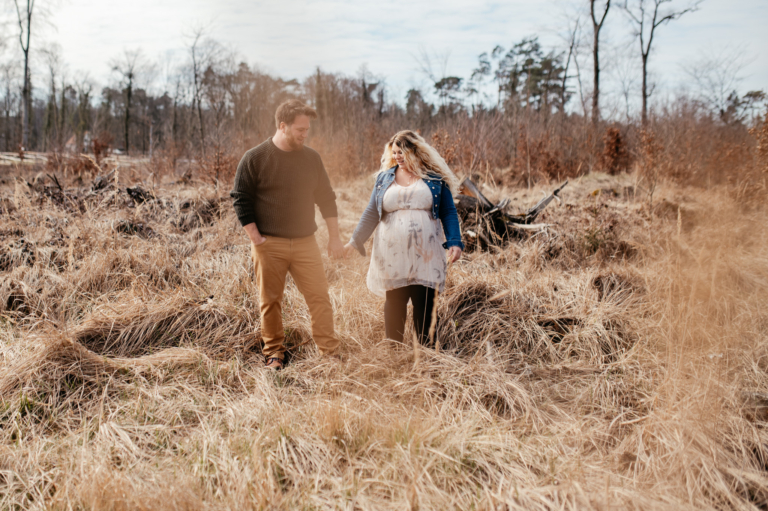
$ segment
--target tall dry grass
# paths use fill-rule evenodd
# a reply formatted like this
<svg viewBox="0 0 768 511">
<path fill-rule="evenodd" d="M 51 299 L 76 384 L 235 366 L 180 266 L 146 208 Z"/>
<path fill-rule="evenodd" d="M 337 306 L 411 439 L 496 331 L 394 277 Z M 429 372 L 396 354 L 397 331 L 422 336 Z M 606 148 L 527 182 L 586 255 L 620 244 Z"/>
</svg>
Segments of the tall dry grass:
<svg viewBox="0 0 768 511">
<path fill-rule="evenodd" d="M 248 246 L 230 209 L 207 191 L 168 185 L 155 189 L 157 200 L 135 206 L 122 195 L 87 197 L 82 207 L 69 210 L 22 188 L 7 192 L 16 209 L 0 218 L 3 271 L 0 284 L 0 424 L 0 509 L 764 509 L 768 504 L 768 312 L 768 224 L 763 206 L 738 202 L 726 188 L 705 191 L 660 183 L 652 211 L 634 176 L 588 175 L 565 190 L 565 204 L 544 213 L 552 229 L 493 253 L 472 253 L 453 266 L 439 303 L 441 351 L 421 350 L 415 365 L 413 347 L 383 340 L 382 303 L 365 289 L 366 259 L 326 263 L 344 361 L 322 360 L 310 343 L 309 312 L 294 285 L 289 282 L 284 311 L 292 363 L 280 374 L 264 371 L 259 354 L 259 320 Z M 338 188 L 342 232 L 349 236 L 368 195 L 369 181 L 359 180 Z M 521 208 L 538 199 L 541 190 L 503 190 L 489 181 L 486 191 L 492 197 L 508 196 Z"/>
</svg>

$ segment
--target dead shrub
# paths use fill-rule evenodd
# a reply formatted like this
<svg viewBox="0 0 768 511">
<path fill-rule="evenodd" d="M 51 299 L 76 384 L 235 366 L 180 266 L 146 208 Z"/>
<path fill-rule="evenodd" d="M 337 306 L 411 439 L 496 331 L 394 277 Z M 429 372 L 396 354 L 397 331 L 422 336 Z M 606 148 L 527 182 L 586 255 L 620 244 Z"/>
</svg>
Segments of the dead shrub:
<svg viewBox="0 0 768 511">
<path fill-rule="evenodd" d="M 434 132 L 431 137 L 431 144 L 440 154 L 449 166 L 453 167 L 460 163 L 461 149 L 463 144 L 459 133 L 457 131 L 456 136 L 452 137 L 446 129 L 441 128 Z"/>
<path fill-rule="evenodd" d="M 646 190 L 649 209 L 653 209 L 653 197 L 659 183 L 659 179 L 664 175 L 662 156 L 663 147 L 657 140 L 656 134 L 652 131 L 648 129 L 642 129 L 640 135 L 639 172 L 643 180 L 643 184 Z"/>
<path fill-rule="evenodd" d="M 217 187 L 221 184 L 230 183 L 234 177 L 239 159 L 231 154 L 221 145 L 216 145 L 201 160 L 199 171 L 200 176 L 206 181 L 209 182 Z"/>
<path fill-rule="evenodd" d="M 342 183 L 346 180 L 353 179 L 362 173 L 371 172 L 378 167 L 367 168 L 363 165 L 358 152 L 352 142 L 343 143 L 328 139 L 322 136 L 316 136 L 312 138 L 312 146 L 321 156 L 325 167 L 333 183 Z"/>
<path fill-rule="evenodd" d="M 101 167 L 104 158 L 110 155 L 112 149 L 112 145 L 114 141 L 114 136 L 108 131 L 103 131 L 92 139 L 92 149 L 96 166 Z"/>
<path fill-rule="evenodd" d="M 607 128 L 603 140 L 604 146 L 601 158 L 601 168 L 606 172 L 612 175 L 622 172 L 627 171 L 629 167 L 629 153 L 624 139 L 619 128 L 615 126 Z"/>
<path fill-rule="evenodd" d="M 762 122 L 755 127 L 749 130 L 750 135 L 754 138 L 755 144 L 754 154 L 755 164 L 758 171 L 763 174 L 768 174 L 768 113 L 767 111 Z"/>
<path fill-rule="evenodd" d="M 565 170 L 561 163 L 557 150 L 551 147 L 549 133 L 547 132 L 537 137 L 531 137 L 530 133 L 524 129 L 519 132 L 517 143 L 517 147 L 515 163 L 515 167 L 520 173 L 520 182 L 526 182 L 529 186 L 535 181 L 540 178 L 561 180 L 566 174 Z"/>
</svg>

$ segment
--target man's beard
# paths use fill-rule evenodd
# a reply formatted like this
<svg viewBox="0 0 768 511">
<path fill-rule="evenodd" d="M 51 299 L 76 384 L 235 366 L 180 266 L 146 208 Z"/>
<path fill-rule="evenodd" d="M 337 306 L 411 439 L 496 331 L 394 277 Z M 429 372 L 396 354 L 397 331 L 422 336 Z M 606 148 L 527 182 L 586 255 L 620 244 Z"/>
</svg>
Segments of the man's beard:
<svg viewBox="0 0 768 511">
<path fill-rule="evenodd" d="M 287 131 L 285 137 L 286 135 L 286 141 L 290 147 L 294 150 L 299 150 L 303 148 L 303 142 L 302 142 L 295 138 L 291 132 Z"/>
</svg>

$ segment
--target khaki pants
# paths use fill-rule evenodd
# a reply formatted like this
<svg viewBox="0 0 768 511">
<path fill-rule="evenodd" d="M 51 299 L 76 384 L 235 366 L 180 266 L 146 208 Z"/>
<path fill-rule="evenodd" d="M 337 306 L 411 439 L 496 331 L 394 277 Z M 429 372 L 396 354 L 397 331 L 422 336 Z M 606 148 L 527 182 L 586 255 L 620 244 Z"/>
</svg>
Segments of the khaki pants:
<svg viewBox="0 0 768 511">
<path fill-rule="evenodd" d="M 276 357 L 283 360 L 285 351 L 284 342 L 285 336 L 282 320 L 282 302 L 286 278 L 286 274 L 290 273 L 299 291 L 303 294 L 310 311 L 313 338 L 322 354 L 334 353 L 339 343 L 334 332 L 333 311 L 328 292 L 328 286 L 321 257 L 321 253 L 314 236 L 292 239 L 269 236 L 267 241 L 258 246 L 252 245 L 252 253 L 257 281 L 260 292 L 260 304 L 262 337 L 265 344 L 263 352 L 266 358 Z"/>
</svg>

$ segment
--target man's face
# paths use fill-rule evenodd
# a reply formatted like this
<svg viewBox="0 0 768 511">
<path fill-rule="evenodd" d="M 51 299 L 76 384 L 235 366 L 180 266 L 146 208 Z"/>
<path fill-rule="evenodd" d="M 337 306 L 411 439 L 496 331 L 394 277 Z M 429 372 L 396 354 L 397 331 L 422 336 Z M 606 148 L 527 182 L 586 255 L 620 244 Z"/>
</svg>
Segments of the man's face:
<svg viewBox="0 0 768 511">
<path fill-rule="evenodd" d="M 281 128 L 290 147 L 294 150 L 298 150 L 302 149 L 310 128 L 310 118 L 305 115 L 298 115 L 292 124 L 288 125 L 281 123 Z"/>
</svg>

